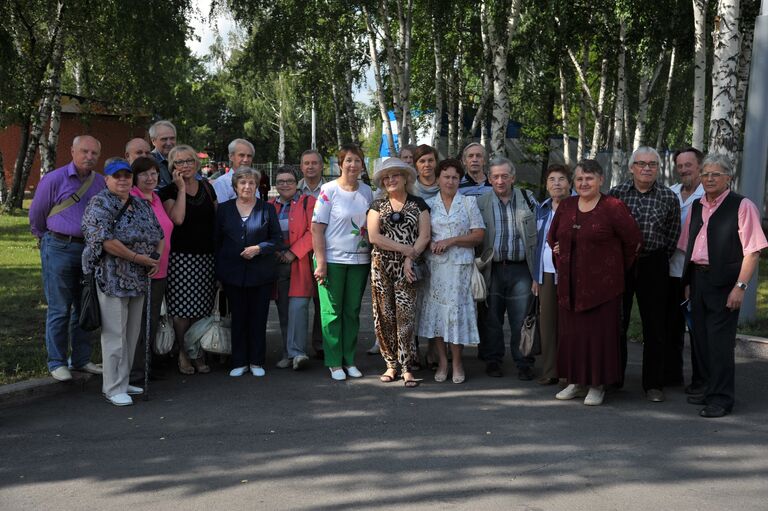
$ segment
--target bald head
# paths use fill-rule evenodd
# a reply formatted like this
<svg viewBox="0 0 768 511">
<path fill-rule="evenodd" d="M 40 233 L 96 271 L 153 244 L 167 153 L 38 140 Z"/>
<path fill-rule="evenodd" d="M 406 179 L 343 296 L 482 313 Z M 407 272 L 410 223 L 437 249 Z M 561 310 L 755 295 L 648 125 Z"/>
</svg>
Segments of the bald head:
<svg viewBox="0 0 768 511">
<path fill-rule="evenodd" d="M 133 163 L 133 161 L 140 157 L 149 157 L 151 152 L 151 148 L 148 142 L 142 138 L 133 138 L 125 145 L 125 158 L 129 163 Z"/>
<path fill-rule="evenodd" d="M 95 138 L 89 135 L 82 135 L 74 138 L 72 145 L 71 153 L 73 162 L 78 172 L 83 175 L 88 175 L 93 169 L 94 171 L 100 155 L 101 147 L 100 142 Z"/>
</svg>

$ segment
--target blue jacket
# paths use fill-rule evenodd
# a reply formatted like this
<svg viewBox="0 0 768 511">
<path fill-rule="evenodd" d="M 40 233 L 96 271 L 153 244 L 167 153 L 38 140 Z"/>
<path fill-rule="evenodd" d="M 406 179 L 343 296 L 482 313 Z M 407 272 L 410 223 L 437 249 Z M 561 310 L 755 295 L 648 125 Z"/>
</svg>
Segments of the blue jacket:
<svg viewBox="0 0 768 511">
<path fill-rule="evenodd" d="M 255 287 L 276 281 L 277 260 L 274 252 L 282 248 L 282 233 L 276 211 L 273 205 L 258 199 L 247 220 L 243 223 L 236 206 L 236 199 L 219 204 L 216 215 L 215 244 L 215 270 L 216 278 L 226 285 L 245 287 Z M 239 255 L 248 246 L 259 245 L 261 249 L 260 254 L 249 260 Z"/>
<path fill-rule="evenodd" d="M 544 244 L 547 239 L 548 231 L 546 230 L 548 217 L 552 210 L 552 199 L 549 198 L 536 206 L 536 213 L 537 243 L 534 258 L 534 280 L 539 284 L 543 284 L 543 258 Z"/>
</svg>

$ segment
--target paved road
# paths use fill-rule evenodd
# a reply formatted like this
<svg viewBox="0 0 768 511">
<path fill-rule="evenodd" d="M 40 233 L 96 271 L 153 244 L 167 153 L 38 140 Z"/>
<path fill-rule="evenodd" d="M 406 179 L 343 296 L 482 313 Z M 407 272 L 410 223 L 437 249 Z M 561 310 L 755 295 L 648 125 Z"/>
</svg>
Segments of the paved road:
<svg viewBox="0 0 768 511">
<path fill-rule="evenodd" d="M 276 325 L 272 321 L 267 377 L 229 378 L 224 371 L 189 377 L 174 375 L 153 385 L 151 400 L 126 408 L 111 407 L 100 395 L 100 379 L 94 378 L 84 389 L 0 410 L 0 510 L 87 509 L 113 510 L 314 509 L 466 509 L 543 510 L 763 510 L 768 509 L 768 401 L 764 398 L 768 383 L 765 361 L 739 360 L 737 371 L 738 401 L 735 414 L 720 420 L 701 420 L 680 389 L 670 389 L 666 403 L 654 404 L 642 400 L 639 378 L 640 347 L 631 345 L 629 376 L 625 390 L 608 395 L 604 406 L 589 408 L 576 401 L 562 403 L 552 399 L 556 389 L 518 381 L 509 366 L 504 379 L 487 378 L 472 349 L 464 353 L 469 379 L 463 386 L 426 380 L 417 390 L 379 382 L 376 375 L 384 368 L 380 358 L 363 354 L 373 337 L 367 307 L 358 363 L 366 378 L 335 384 L 317 361 L 307 372 L 271 369 L 279 357 Z"/>
</svg>

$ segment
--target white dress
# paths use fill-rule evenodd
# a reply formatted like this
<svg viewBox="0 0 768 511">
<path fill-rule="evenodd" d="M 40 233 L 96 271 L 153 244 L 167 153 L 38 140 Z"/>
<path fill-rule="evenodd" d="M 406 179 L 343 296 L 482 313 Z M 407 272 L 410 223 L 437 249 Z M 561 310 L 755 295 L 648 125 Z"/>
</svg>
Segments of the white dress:
<svg viewBox="0 0 768 511">
<path fill-rule="evenodd" d="M 419 316 L 418 335 L 426 338 L 441 337 L 448 343 L 468 345 L 479 344 L 477 325 L 476 307 L 470 287 L 472 264 L 474 264 L 474 249 L 454 246 L 450 248 L 443 254 L 428 254 L 428 263 L 431 274 L 428 287 L 424 290 Z M 426 201 L 431 211 L 432 242 L 470 233 L 470 229 L 485 229 L 484 223 L 474 197 L 456 194 L 451 205 L 450 211 L 446 211 L 440 193 Z"/>
</svg>

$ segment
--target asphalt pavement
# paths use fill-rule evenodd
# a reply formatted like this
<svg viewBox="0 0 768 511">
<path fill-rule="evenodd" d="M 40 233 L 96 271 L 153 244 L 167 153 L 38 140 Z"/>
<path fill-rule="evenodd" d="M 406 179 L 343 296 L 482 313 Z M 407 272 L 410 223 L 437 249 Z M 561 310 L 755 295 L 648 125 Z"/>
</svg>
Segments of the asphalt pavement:
<svg viewBox="0 0 768 511">
<path fill-rule="evenodd" d="M 342 510 L 401 508 L 413 509 L 588 510 L 768 510 L 768 376 L 765 361 L 739 358 L 737 368 L 737 402 L 733 414 L 721 419 L 701 419 L 697 407 L 686 403 L 682 387 L 667 389 L 667 402 L 653 403 L 644 400 L 640 384 L 641 346 L 632 343 L 626 388 L 608 394 L 604 406 L 586 407 L 579 400 L 560 402 L 553 399 L 558 387 L 519 381 L 511 361 L 506 359 L 504 378 L 487 378 L 473 348 L 465 350 L 466 384 L 435 383 L 428 369 L 417 374 L 424 380 L 419 388 L 405 389 L 401 382 L 384 384 L 377 377 L 385 367 L 380 357 L 365 354 L 373 339 L 369 300 L 365 301 L 358 361 L 365 378 L 335 383 L 318 360 L 303 372 L 273 368 L 281 353 L 274 307 L 271 315 L 266 378 L 229 377 L 223 367 L 207 375 L 182 376 L 175 372 L 151 385 L 150 399 L 122 409 L 108 404 L 101 395 L 99 376 L 64 392 L 0 408 L 0 510 L 94 509 L 103 510 L 333 509 Z"/>
</svg>

